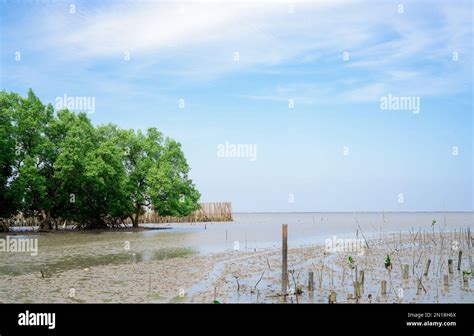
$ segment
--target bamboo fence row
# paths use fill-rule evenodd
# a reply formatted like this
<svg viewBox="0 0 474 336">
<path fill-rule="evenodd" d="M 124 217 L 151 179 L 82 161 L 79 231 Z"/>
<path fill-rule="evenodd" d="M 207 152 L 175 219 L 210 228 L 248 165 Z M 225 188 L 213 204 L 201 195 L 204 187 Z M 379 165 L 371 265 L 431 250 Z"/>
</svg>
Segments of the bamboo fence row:
<svg viewBox="0 0 474 336">
<path fill-rule="evenodd" d="M 210 203 L 200 203 L 200 208 L 188 216 L 182 217 L 164 216 L 160 216 L 157 212 L 149 211 L 140 217 L 139 223 L 182 223 L 203 222 L 226 221 L 232 221 L 232 207 L 230 202 L 214 202 Z"/>
<path fill-rule="evenodd" d="M 200 208 L 188 216 L 183 217 L 163 216 L 159 216 L 159 214 L 150 209 L 145 212 L 139 219 L 139 224 L 148 223 L 181 223 L 204 222 L 232 221 L 232 208 L 230 202 L 215 202 L 211 203 L 200 203 Z M 17 226 L 38 226 L 41 220 L 36 217 L 24 217 L 21 213 L 11 219 L 10 225 Z M 130 224 L 132 223 L 130 219 L 125 219 L 124 224 Z"/>
</svg>

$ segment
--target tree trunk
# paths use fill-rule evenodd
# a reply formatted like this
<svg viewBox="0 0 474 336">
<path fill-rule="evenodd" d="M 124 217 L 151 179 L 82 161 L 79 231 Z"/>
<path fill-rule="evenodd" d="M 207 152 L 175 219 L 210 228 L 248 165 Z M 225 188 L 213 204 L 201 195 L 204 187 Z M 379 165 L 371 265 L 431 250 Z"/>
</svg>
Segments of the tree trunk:
<svg viewBox="0 0 474 336">
<path fill-rule="evenodd" d="M 42 215 L 43 219 L 40 224 L 39 231 L 48 231 L 52 229 L 52 226 L 50 212 L 49 210 L 46 211 L 42 210 Z"/>
<path fill-rule="evenodd" d="M 133 229 L 134 228 L 138 228 L 140 212 L 141 208 L 141 206 L 137 206 L 135 210 L 134 216 L 132 216 Z"/>
</svg>

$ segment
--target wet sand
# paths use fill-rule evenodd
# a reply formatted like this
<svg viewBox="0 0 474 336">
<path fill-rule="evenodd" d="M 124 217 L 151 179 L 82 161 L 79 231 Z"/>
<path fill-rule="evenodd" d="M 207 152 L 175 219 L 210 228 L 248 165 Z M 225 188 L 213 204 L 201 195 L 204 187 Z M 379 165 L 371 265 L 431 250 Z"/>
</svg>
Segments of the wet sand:
<svg viewBox="0 0 474 336">
<path fill-rule="evenodd" d="M 471 274 L 463 277 L 463 271 L 471 271 L 470 258 L 473 258 L 472 245 L 466 240 L 467 234 L 454 233 L 406 232 L 397 234 L 387 234 L 368 240 L 369 248 L 365 248 L 363 254 L 347 252 L 327 252 L 324 245 L 308 245 L 289 249 L 288 258 L 289 282 L 288 296 L 281 296 L 281 249 L 271 248 L 255 251 L 231 251 L 207 254 L 186 254 L 159 260 L 138 261 L 133 259 L 125 263 L 93 266 L 49 273 L 34 272 L 16 275 L 0 275 L 0 302 L 25 303 L 144 303 L 148 302 L 155 303 L 211 303 L 215 300 L 222 303 L 275 303 L 279 302 L 298 303 L 327 303 L 329 294 L 334 290 L 338 303 L 361 303 L 392 302 L 403 303 L 440 302 L 474 303 L 474 278 Z M 348 294 L 354 295 L 354 283 L 356 274 L 360 280 L 360 270 L 364 270 L 364 282 L 359 300 L 348 299 Z M 314 291 L 308 291 L 308 271 L 314 272 Z M 409 265 L 409 279 L 402 279 L 402 264 Z M 392 267 L 390 271 L 385 268 L 384 261 L 387 254 L 391 255 Z M 381 294 L 381 280 L 387 282 L 387 294 Z M 459 249 L 463 251 L 461 267 L 457 270 Z M 453 273 L 449 274 L 447 259 L 453 259 Z M 428 257 L 431 261 L 427 276 L 423 275 Z M 444 285 L 444 275 L 448 275 L 449 281 L 448 287 Z M 348 262 L 349 254 L 355 260 L 352 264 Z M 418 290 L 420 278 L 423 286 Z"/>
</svg>

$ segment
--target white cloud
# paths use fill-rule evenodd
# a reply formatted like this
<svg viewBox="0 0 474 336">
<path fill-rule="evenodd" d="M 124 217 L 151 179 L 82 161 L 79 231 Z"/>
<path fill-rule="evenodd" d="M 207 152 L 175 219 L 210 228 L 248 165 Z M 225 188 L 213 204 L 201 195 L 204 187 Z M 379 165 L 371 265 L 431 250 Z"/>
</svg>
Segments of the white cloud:
<svg viewBox="0 0 474 336">
<path fill-rule="evenodd" d="M 465 71 L 472 66 L 472 29 L 469 2 L 460 2 L 453 5 L 435 1 L 432 6 L 405 0 L 405 14 L 398 14 L 396 3 L 303 1 L 294 3 L 294 13 L 288 13 L 288 3 L 243 1 L 237 2 L 212 1 L 186 2 L 144 2 L 139 1 L 89 6 L 82 4 L 77 6 L 77 15 L 71 15 L 65 6 L 50 6 L 38 15 L 38 22 L 19 22 L 19 27 L 26 26 L 29 31 L 19 29 L 14 33 L 18 39 L 31 44 L 35 51 L 52 54 L 55 67 L 71 64 L 86 69 L 95 62 L 120 61 L 125 51 L 129 51 L 135 64 L 117 69 L 124 78 L 152 78 L 163 75 L 177 77 L 184 81 L 213 79 L 231 72 L 249 72 L 278 76 L 314 73 L 314 80 L 304 79 L 303 83 L 285 83 L 286 87 L 294 86 L 292 94 L 309 103 L 330 95 L 353 101 L 366 100 L 386 89 L 424 90 L 428 94 L 452 90 L 456 91 L 472 79 L 465 77 Z M 247 95 L 253 99 L 287 100 L 291 93 L 279 92 L 275 85 Z M 320 79 L 318 71 L 339 67 L 338 74 L 330 78 Z M 461 62 L 453 70 L 450 58 L 453 51 L 460 52 Z M 342 62 L 343 51 L 349 51 L 350 61 Z M 235 50 L 241 55 L 239 61 L 232 60 Z M 301 64 L 305 68 L 294 68 Z"/>
</svg>

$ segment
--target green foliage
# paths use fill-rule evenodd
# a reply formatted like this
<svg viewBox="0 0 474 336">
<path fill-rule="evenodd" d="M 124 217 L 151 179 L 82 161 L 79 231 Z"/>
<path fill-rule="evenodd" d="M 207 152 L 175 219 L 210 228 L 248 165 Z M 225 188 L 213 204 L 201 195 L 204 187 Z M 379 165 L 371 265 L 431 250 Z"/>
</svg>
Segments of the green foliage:
<svg viewBox="0 0 474 336">
<path fill-rule="evenodd" d="M 391 266 L 391 259 L 389 255 L 386 255 L 385 260 L 385 265 L 389 266 L 390 264 Z"/>
<path fill-rule="evenodd" d="M 355 261 L 352 256 L 350 256 L 348 257 L 349 267 L 352 269 L 356 268 L 355 267 Z"/>
<path fill-rule="evenodd" d="M 145 132 L 119 129 L 116 125 L 106 125 L 94 127 L 85 113 L 76 114 L 65 109 L 55 113 L 51 105 L 45 107 L 30 89 L 25 99 L 14 93 L 0 92 L 0 142 L 2 150 L 0 154 L 0 218 L 8 218 L 19 211 L 26 216 L 36 216 L 42 220 L 41 229 L 52 229 L 52 224 L 62 220 L 70 220 L 85 228 L 102 227 L 119 223 L 128 217 L 132 218 L 134 226 L 138 226 L 138 217 L 146 207 L 152 207 L 162 215 L 185 216 L 198 208 L 199 193 L 188 176 L 189 168 L 179 143 L 165 137 L 153 127 Z"/>
<path fill-rule="evenodd" d="M 46 130 L 53 117 L 52 105 L 44 106 L 30 89 L 25 99 L 14 93 L 2 92 L 1 104 L 2 116 L 10 116 L 9 125 L 5 126 L 9 133 L 8 136 L 14 144 L 14 159 L 7 182 L 7 187 L 13 197 L 12 201 L 15 207 L 15 212 L 20 211 L 27 216 L 36 216 L 49 206 L 48 189 L 47 181 L 50 167 L 52 163 L 49 150 L 50 144 L 47 140 Z"/>
<path fill-rule="evenodd" d="M 4 92 L 0 92 L 0 164 L 0 218 L 8 217 L 14 213 L 16 209 L 15 202 L 15 198 L 10 186 L 9 181 L 12 177 L 15 160 L 15 142 L 13 120 L 12 112 L 18 98 L 16 95 Z"/>
<path fill-rule="evenodd" d="M 110 126 L 105 132 L 113 133 L 114 142 L 119 144 L 123 150 L 126 173 L 126 189 L 133 206 L 133 212 L 130 216 L 133 222 L 134 226 L 138 226 L 138 217 L 143 211 L 144 207 L 153 207 L 160 215 L 185 216 L 198 208 L 200 195 L 188 176 L 189 168 L 181 148 L 180 144 L 170 139 L 165 139 L 161 133 L 154 128 L 148 129 L 146 133 L 114 129 Z"/>
<path fill-rule="evenodd" d="M 168 216 L 186 216 L 198 208 L 198 202 L 200 195 L 191 181 L 188 177 L 189 168 L 181 148 L 180 144 L 173 140 L 167 139 L 163 146 L 163 151 L 159 159 L 158 164 L 152 166 L 146 179 L 149 186 L 149 190 L 150 198 L 155 208 L 160 214 Z"/>
</svg>

